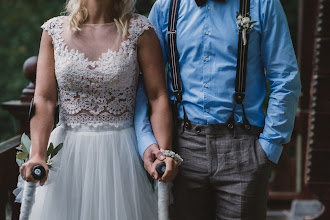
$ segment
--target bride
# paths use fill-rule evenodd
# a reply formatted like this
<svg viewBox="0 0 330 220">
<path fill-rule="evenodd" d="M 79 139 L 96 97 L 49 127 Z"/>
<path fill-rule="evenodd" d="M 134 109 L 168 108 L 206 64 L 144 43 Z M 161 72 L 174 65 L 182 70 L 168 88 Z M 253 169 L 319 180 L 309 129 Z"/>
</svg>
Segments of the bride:
<svg viewBox="0 0 330 220">
<path fill-rule="evenodd" d="M 22 166 L 21 171 L 27 181 L 35 181 L 31 174 L 31 168 L 40 163 L 46 170 L 48 175 L 41 181 L 36 193 L 36 200 L 29 219 L 66 220 L 157 220 L 156 197 L 142 165 L 136 149 L 136 138 L 133 126 L 134 106 L 139 73 L 142 71 L 151 111 L 150 118 L 158 144 L 161 148 L 171 149 L 171 116 L 165 84 L 163 59 L 160 45 L 151 24 L 144 16 L 132 13 L 135 0 L 69 0 L 66 6 L 68 16 L 61 16 L 50 19 L 42 26 L 43 32 L 40 45 L 35 96 L 35 115 L 31 121 L 31 130 L 32 148 L 30 160 Z M 63 142 L 63 148 L 54 159 L 50 173 L 46 162 L 46 147 L 50 141 L 56 146 Z M 165 162 L 176 169 L 167 170 L 161 181 L 171 181 L 176 176 L 177 166 L 173 159 L 166 157 Z M 57 98 L 59 103 L 59 122 L 52 132 Z"/>
</svg>

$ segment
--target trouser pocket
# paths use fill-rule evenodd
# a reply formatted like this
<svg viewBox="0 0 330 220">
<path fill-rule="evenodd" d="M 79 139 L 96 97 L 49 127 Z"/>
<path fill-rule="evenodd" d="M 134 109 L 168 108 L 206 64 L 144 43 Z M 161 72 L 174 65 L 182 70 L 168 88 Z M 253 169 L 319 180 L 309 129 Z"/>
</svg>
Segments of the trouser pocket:
<svg viewBox="0 0 330 220">
<path fill-rule="evenodd" d="M 255 144 L 255 149 L 257 158 L 260 165 L 266 164 L 270 164 L 270 160 L 269 160 L 267 155 L 261 145 L 258 139 L 256 139 Z"/>
</svg>

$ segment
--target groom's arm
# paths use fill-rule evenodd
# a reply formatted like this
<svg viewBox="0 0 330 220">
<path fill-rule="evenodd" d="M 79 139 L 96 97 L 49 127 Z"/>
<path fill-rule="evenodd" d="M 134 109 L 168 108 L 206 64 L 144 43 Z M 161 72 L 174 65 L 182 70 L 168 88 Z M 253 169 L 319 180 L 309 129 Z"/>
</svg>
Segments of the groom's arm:
<svg viewBox="0 0 330 220">
<path fill-rule="evenodd" d="M 277 164 L 283 148 L 282 144 L 289 142 L 294 123 L 298 100 L 301 88 L 299 72 L 295 55 L 291 40 L 289 29 L 283 9 L 279 0 L 273 0 L 271 1 L 261 1 L 261 24 L 263 32 L 261 47 L 261 53 L 266 72 L 266 78 L 271 83 L 270 88 L 271 93 L 270 95 L 263 133 L 259 136 L 259 141 L 269 159 Z"/>
</svg>

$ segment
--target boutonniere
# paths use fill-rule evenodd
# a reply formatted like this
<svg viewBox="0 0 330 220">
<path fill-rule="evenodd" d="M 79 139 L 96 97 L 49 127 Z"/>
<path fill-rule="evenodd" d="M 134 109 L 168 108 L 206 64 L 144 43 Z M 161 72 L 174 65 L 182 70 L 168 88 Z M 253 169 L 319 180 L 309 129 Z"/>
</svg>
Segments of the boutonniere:
<svg viewBox="0 0 330 220">
<path fill-rule="evenodd" d="M 243 45 L 246 45 L 247 41 L 246 36 L 246 34 L 252 30 L 254 26 L 254 23 L 256 23 L 256 21 L 251 21 L 251 16 L 248 14 L 245 15 L 247 16 L 244 16 L 238 12 L 237 12 L 236 16 L 237 20 L 236 25 L 237 23 L 237 28 L 242 32 Z"/>
</svg>

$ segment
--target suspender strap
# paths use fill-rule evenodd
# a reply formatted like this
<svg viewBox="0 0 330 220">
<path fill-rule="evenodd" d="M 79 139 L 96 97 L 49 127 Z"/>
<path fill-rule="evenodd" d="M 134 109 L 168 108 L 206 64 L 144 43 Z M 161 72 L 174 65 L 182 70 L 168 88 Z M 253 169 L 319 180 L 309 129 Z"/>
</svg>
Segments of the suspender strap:
<svg viewBox="0 0 330 220">
<path fill-rule="evenodd" d="M 237 105 L 241 105 L 242 106 L 243 114 L 243 122 L 244 128 L 249 131 L 251 127 L 249 122 L 247 119 L 245 111 L 243 104 L 243 101 L 245 97 L 246 77 L 247 65 L 248 47 L 248 43 L 244 45 L 243 40 L 243 30 L 239 30 L 238 48 L 237 65 L 236 79 L 234 99 L 235 99 L 235 104 L 233 108 L 232 114 L 228 120 L 227 123 L 229 129 L 233 129 L 235 125 L 234 115 L 235 109 Z M 244 17 L 248 17 L 250 12 L 250 0 L 240 0 L 240 14 Z M 249 33 L 247 30 L 246 34 L 246 38 L 248 42 L 249 38 Z"/>
<path fill-rule="evenodd" d="M 246 75 L 248 48 L 248 44 L 244 45 L 242 37 L 242 30 L 239 30 L 238 54 L 237 57 L 237 67 L 236 80 L 235 91 L 239 93 L 244 93 L 245 91 L 246 79 Z M 240 7 L 240 12 L 244 17 L 249 16 L 250 10 L 250 0 L 241 0 Z M 247 41 L 249 36 L 249 32 L 247 32 L 246 35 Z"/>
<path fill-rule="evenodd" d="M 175 104 L 176 106 L 179 102 L 182 106 L 184 115 L 184 125 L 183 129 L 188 128 L 191 124 L 188 118 L 183 104 L 182 97 L 182 93 L 183 91 L 182 86 L 182 82 L 180 74 L 179 57 L 176 41 L 176 33 L 178 16 L 180 4 L 180 0 L 171 0 L 169 12 L 168 29 L 168 56 L 169 66 L 171 71 L 172 77 L 172 84 L 174 92 L 175 98 L 174 106 Z M 174 117 L 178 117 L 175 114 Z"/>
<path fill-rule="evenodd" d="M 174 91 L 175 92 L 182 91 L 182 86 L 180 74 L 179 57 L 178 50 L 177 52 L 176 37 L 176 33 L 177 21 L 180 4 L 180 0 L 171 0 L 170 8 L 169 12 L 168 31 L 168 42 L 169 62 L 171 70 L 172 76 L 172 84 Z"/>
</svg>

